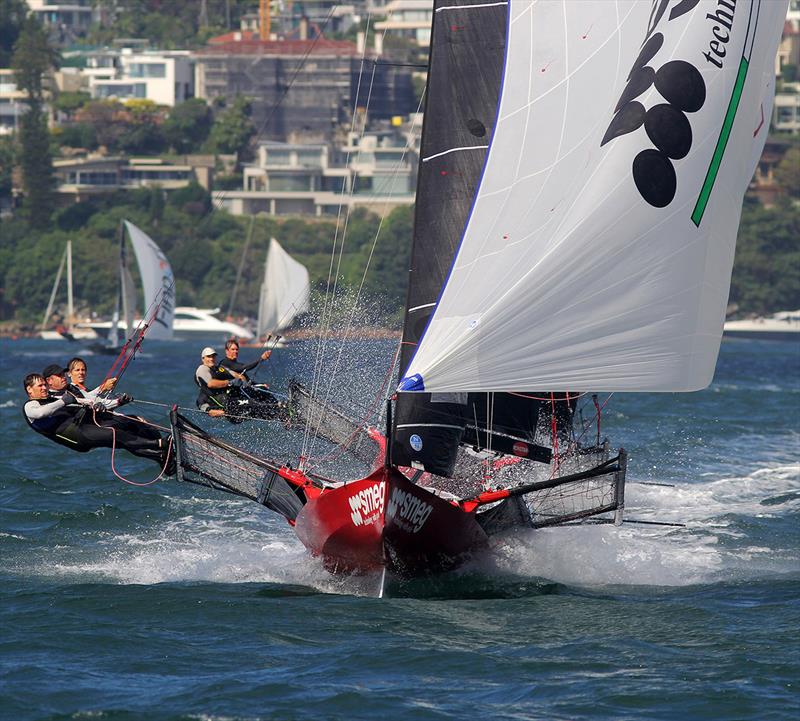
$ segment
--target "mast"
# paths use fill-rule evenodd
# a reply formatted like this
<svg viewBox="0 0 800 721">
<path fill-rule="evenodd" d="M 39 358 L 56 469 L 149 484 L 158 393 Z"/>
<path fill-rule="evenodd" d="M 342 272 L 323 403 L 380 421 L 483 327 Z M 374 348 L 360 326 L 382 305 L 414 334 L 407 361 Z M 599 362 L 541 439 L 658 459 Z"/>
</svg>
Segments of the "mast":
<svg viewBox="0 0 800 721">
<path fill-rule="evenodd" d="M 240 260 L 234 285 L 230 299 L 227 314 L 227 318 L 231 318 L 233 310 L 247 255 L 252 236 L 255 219 L 255 215 L 252 215 L 244 246 Z"/>
<path fill-rule="evenodd" d="M 54 283 L 51 292 L 47 307 L 43 317 L 40 330 L 44 332 L 48 321 L 52 312 L 53 306 L 60 282 L 67 256 L 67 250 L 66 247 L 64 253 L 62 256 Z"/>
<path fill-rule="evenodd" d="M 67 240 L 66 256 L 67 260 L 67 320 L 66 325 L 69 331 L 73 329 L 74 322 L 73 281 L 72 266 L 72 240 Z"/>
<path fill-rule="evenodd" d="M 435 3 L 418 176 L 411 263 L 400 360 L 401 378 L 407 368 L 437 303 L 469 220 L 495 128 L 502 81 L 508 23 L 506 4 L 477 4 L 470 6 L 456 0 L 439 0 Z M 521 438 L 530 449 L 528 457 L 549 461 L 549 448 L 534 454 L 532 441 L 538 417 L 539 403 L 502 393 L 491 400 L 492 420 L 488 419 L 486 394 L 400 394 L 396 403 L 392 459 L 395 464 L 414 467 L 445 476 L 451 476 L 460 442 L 511 452 Z M 513 437 L 502 447 L 501 437 L 487 431 L 487 426 Z"/>
<path fill-rule="evenodd" d="M 122 303 L 122 313 L 125 320 L 125 331 L 126 337 L 129 337 L 133 329 L 133 308 L 130 300 L 130 294 L 132 289 L 128 287 L 131 282 L 131 278 L 127 268 L 127 262 L 125 242 L 124 226 L 121 222 L 120 229 L 120 291 Z"/>
</svg>

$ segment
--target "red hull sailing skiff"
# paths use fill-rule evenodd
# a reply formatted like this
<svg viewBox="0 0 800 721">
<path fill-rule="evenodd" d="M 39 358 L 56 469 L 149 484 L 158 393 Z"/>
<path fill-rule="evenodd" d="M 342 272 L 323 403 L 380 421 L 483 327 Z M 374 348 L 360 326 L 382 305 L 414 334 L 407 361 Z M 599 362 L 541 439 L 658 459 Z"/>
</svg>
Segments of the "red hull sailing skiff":
<svg viewBox="0 0 800 721">
<path fill-rule="evenodd" d="M 338 482 L 262 459 L 213 436 L 174 411 L 171 416 L 179 479 L 246 497 L 285 517 L 305 546 L 322 559 L 326 568 L 335 573 L 366 573 L 386 569 L 400 577 L 418 576 L 453 569 L 489 545 L 490 536 L 515 526 L 542 527 L 615 511 L 618 521 L 624 504 L 625 452 L 586 471 L 497 491 L 484 491 L 472 497 L 458 498 L 412 482 L 421 475 L 417 470 L 411 478 L 393 465 L 381 465 L 365 478 L 348 482 Z M 558 493 L 559 497 L 586 495 L 590 486 L 604 500 L 593 507 L 555 515 L 545 513 L 534 520 L 517 501 L 525 495 Z M 384 438 L 373 429 L 368 432 L 378 449 L 384 446 Z"/>
<path fill-rule="evenodd" d="M 746 0 L 725 4 L 710 0 L 630 0 L 619 13 L 609 12 L 607 1 L 435 0 L 408 286 L 396 393 L 387 406 L 386 438 L 327 405 L 336 369 L 322 404 L 298 388 L 291 389 L 293 417 L 366 463 L 372 472 L 348 483 L 316 475 L 302 452 L 297 469 L 256 457 L 213 437 L 172 413 L 180 478 L 251 498 L 285 517 L 306 546 L 337 572 L 388 570 L 405 576 L 451 569 L 507 531 L 591 520 L 621 523 L 626 465 L 624 450 L 611 457 L 598 429 L 592 447 L 580 448 L 592 420 L 572 432 L 580 413 L 575 400 L 592 392 L 678 392 L 704 389 L 712 379 L 721 338 L 741 202 L 764 142 L 763 117 L 769 117 L 775 76 L 772 64 L 788 3 Z M 709 38 L 724 25 L 725 53 L 709 54 Z"/>
</svg>

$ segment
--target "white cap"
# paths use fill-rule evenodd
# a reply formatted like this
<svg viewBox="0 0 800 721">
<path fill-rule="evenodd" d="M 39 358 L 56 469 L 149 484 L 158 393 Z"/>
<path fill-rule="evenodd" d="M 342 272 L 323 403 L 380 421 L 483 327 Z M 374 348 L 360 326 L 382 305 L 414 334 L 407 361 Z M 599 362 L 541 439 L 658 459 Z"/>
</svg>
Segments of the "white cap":
<svg viewBox="0 0 800 721">
<path fill-rule="evenodd" d="M 217 355 L 216 351 L 211 347 L 206 347 L 202 350 L 201 354 L 201 358 L 205 358 L 205 357 L 213 355 Z"/>
</svg>

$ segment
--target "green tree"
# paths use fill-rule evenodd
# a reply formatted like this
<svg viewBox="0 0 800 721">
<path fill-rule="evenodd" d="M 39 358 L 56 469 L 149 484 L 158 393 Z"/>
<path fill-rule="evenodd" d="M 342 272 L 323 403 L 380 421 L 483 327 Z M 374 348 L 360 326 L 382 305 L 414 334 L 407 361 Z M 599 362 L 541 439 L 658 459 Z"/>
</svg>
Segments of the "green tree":
<svg viewBox="0 0 800 721">
<path fill-rule="evenodd" d="M 784 155 L 774 172 L 775 179 L 779 186 L 792 198 L 800 198 L 800 147 L 791 147 Z"/>
<path fill-rule="evenodd" d="M 88 103 L 76 112 L 75 118 L 78 122 L 87 124 L 93 129 L 96 142 L 100 145 L 112 150 L 116 150 L 120 136 L 125 132 L 127 125 L 123 120 L 125 114 L 123 105 L 115 100 L 96 100 Z"/>
<path fill-rule="evenodd" d="M 0 199 L 10 197 L 12 189 L 12 172 L 15 162 L 15 148 L 11 138 L 3 137 L 0 140 Z"/>
<path fill-rule="evenodd" d="M 48 72 L 54 68 L 58 68 L 60 61 L 60 55 L 50 44 L 44 30 L 38 21 L 33 16 L 26 18 L 14 47 L 14 53 L 12 59 L 11 66 L 14 70 L 17 87 L 26 92 L 28 101 L 34 101 L 43 102 L 44 85 Z"/>
<path fill-rule="evenodd" d="M 211 111 L 204 99 L 192 98 L 176 106 L 171 110 L 163 128 L 165 137 L 170 146 L 178 153 L 188 153 L 198 151 L 207 138 L 211 129 L 213 121 Z"/>
<path fill-rule="evenodd" d="M 28 10 L 25 0 L 0 0 L 0 68 L 9 68 L 12 57 L 12 49 L 18 38 Z"/>
<path fill-rule="evenodd" d="M 61 92 L 55 100 L 54 105 L 55 109 L 61 111 L 71 119 L 74 113 L 90 101 L 90 96 L 87 92 Z"/>
<path fill-rule="evenodd" d="M 255 132 L 255 128 L 250 118 L 252 108 L 249 100 L 240 96 L 235 99 L 232 106 L 222 111 L 216 119 L 209 135 L 209 144 L 212 151 L 219 153 L 237 153 L 240 159 L 249 157 L 249 143 Z"/>
<path fill-rule="evenodd" d="M 59 63 L 58 53 L 50 46 L 44 30 L 35 18 L 29 16 L 24 23 L 14 48 L 12 62 L 17 86 L 26 93 L 25 103 L 29 108 L 20 120 L 20 164 L 23 176 L 24 208 L 34 227 L 44 227 L 48 225 L 52 211 L 55 182 L 50 147 L 50 139 L 44 107 L 44 80 L 48 72 Z"/>
<path fill-rule="evenodd" d="M 128 100 L 125 104 L 127 116 L 127 127 L 119 138 L 119 145 L 122 150 L 131 154 L 153 155 L 162 152 L 166 146 L 162 125 L 164 113 L 152 100 Z"/>
<path fill-rule="evenodd" d="M 739 230 L 730 296 L 730 301 L 738 304 L 740 312 L 763 314 L 800 307 L 800 217 L 800 207 L 787 199 L 773 208 L 765 208 L 757 203 L 745 203 Z"/>
</svg>

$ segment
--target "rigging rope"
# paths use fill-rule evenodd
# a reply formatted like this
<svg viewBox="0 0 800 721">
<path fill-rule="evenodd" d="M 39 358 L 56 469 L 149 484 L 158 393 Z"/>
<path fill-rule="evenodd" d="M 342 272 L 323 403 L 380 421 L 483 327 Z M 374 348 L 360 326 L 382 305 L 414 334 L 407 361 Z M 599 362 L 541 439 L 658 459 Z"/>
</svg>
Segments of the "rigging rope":
<svg viewBox="0 0 800 721">
<path fill-rule="evenodd" d="M 146 487 L 154 484 L 162 478 L 169 463 L 173 448 L 173 438 L 170 436 L 162 468 L 158 475 L 154 479 L 142 483 L 133 481 L 123 476 L 117 472 L 115 464 L 116 442 L 116 429 L 112 426 L 102 426 L 97 420 L 97 411 L 92 407 L 92 419 L 96 427 L 111 430 L 112 434 L 111 459 L 111 469 L 115 476 L 122 481 L 127 484 L 139 487 Z M 139 419 L 145 424 L 160 428 L 160 427 L 143 419 Z M 116 414 L 112 413 L 112 415 L 125 415 L 123 414 Z"/>
<path fill-rule="evenodd" d="M 175 282 L 174 278 L 168 287 L 160 289 L 154 298 L 139 324 L 131 335 L 126 341 L 121 350 L 104 377 L 103 383 L 113 377 L 117 379 L 116 386 L 143 343 L 145 335 L 158 315 L 166 293 L 172 290 Z M 106 398 L 111 391 L 111 387 L 98 395 Z"/>
<path fill-rule="evenodd" d="M 323 408 L 327 407 L 344 350 L 344 342 L 348 339 L 354 323 L 355 316 L 367 276 L 387 212 L 384 207 L 369 253 L 356 295 L 354 299 L 349 318 L 346 326 L 344 335 L 334 367 L 330 374 L 330 378 L 323 403 Z M 400 166 L 408 152 L 416 123 L 416 116 L 407 143 L 401 156 L 395 165 L 393 171 L 393 179 L 397 176 Z M 313 435 L 312 444 L 318 435 L 319 425 L 318 423 Z M 402 341 L 399 340 L 395 363 L 397 362 Z M 424 98 L 424 94 L 418 107 L 418 115 Z M 312 385 L 312 395 L 317 389 Z"/>
</svg>

